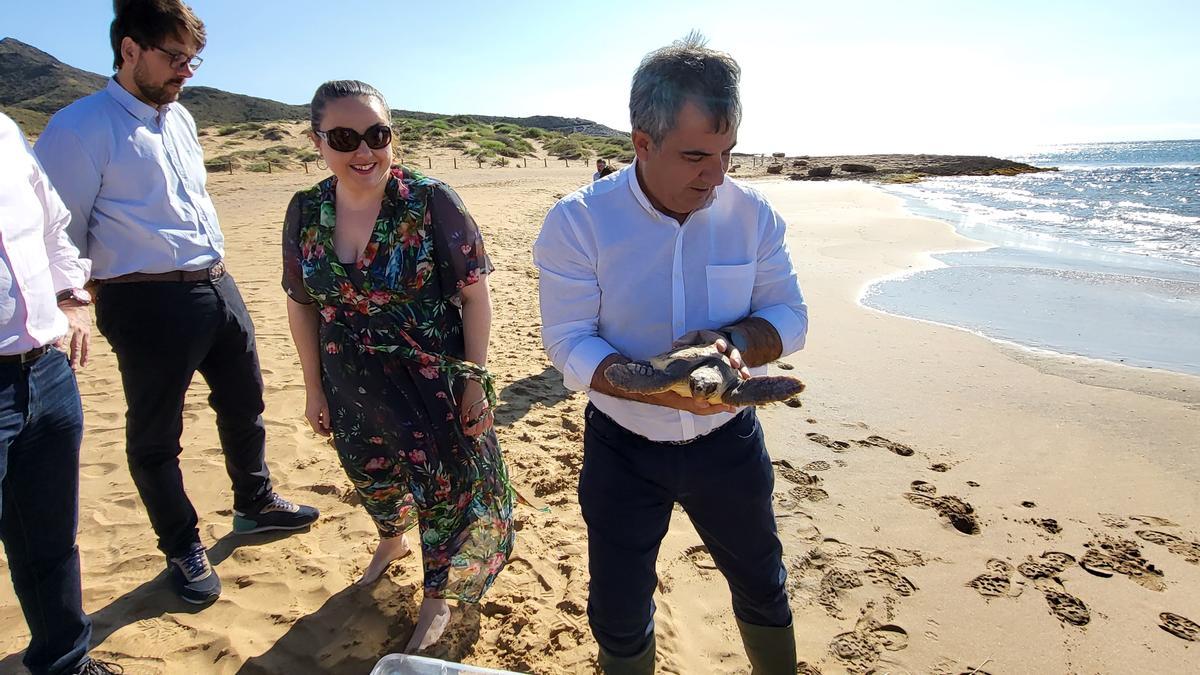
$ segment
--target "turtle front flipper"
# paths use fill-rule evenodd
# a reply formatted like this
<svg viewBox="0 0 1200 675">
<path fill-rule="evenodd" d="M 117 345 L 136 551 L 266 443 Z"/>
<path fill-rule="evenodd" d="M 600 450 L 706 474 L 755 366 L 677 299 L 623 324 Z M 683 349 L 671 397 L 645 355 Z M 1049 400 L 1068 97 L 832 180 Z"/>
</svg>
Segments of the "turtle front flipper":
<svg viewBox="0 0 1200 675">
<path fill-rule="evenodd" d="M 735 387 L 726 391 L 722 397 L 723 402 L 734 406 L 753 405 L 761 405 L 785 400 L 802 392 L 805 386 L 801 381 L 793 377 L 779 376 L 759 376 L 742 381 Z"/>
<path fill-rule="evenodd" d="M 656 369 L 649 363 L 644 361 L 636 361 L 622 364 L 614 364 L 607 367 L 604 372 L 604 376 L 612 385 L 621 390 L 632 393 L 649 394 L 661 393 L 671 388 L 679 378 L 662 370 Z"/>
</svg>

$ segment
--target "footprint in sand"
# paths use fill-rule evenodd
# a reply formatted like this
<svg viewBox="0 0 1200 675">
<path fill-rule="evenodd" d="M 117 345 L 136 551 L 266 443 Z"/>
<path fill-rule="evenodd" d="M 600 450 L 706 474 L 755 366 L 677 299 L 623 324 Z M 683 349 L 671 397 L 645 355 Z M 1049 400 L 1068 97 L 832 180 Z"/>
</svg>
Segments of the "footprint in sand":
<svg viewBox="0 0 1200 675">
<path fill-rule="evenodd" d="M 1110 577 L 1117 573 L 1123 574 L 1142 586 L 1155 591 L 1163 591 L 1166 587 L 1162 572 L 1143 557 L 1137 544 L 1132 541 L 1098 534 L 1093 541 L 1086 544 L 1087 551 L 1079 563 L 1086 571 L 1101 577 Z"/>
<path fill-rule="evenodd" d="M 1090 622 L 1090 612 L 1084 602 L 1078 598 L 1064 591 L 1046 586 L 1039 589 L 1044 595 L 1050 610 L 1053 615 L 1062 621 L 1077 626 L 1084 626 Z"/>
<path fill-rule="evenodd" d="M 1161 527 L 1178 527 L 1177 524 L 1167 519 L 1161 517 L 1149 515 L 1132 515 L 1128 517 L 1131 520 L 1145 525 Z"/>
<path fill-rule="evenodd" d="M 918 587 L 911 580 L 899 573 L 899 568 L 912 564 L 924 564 L 918 553 L 910 552 L 916 556 L 915 560 L 902 563 L 890 552 L 878 549 L 874 549 L 866 553 L 864 558 L 869 567 L 862 574 L 875 584 L 884 586 L 889 588 L 901 597 L 908 597 L 917 591 Z"/>
<path fill-rule="evenodd" d="M 1185 540 L 1173 534 L 1152 530 L 1139 530 L 1134 533 L 1143 540 L 1166 547 L 1170 552 L 1181 556 L 1188 562 L 1192 564 L 1200 565 L 1200 543 Z"/>
<path fill-rule="evenodd" d="M 928 482 L 919 480 L 913 480 L 910 486 L 910 489 L 915 492 L 931 495 L 936 494 L 936 487 Z"/>
<path fill-rule="evenodd" d="M 802 471 L 816 471 L 816 472 L 829 470 L 831 466 L 828 461 L 818 460 L 809 463 L 802 467 Z"/>
<path fill-rule="evenodd" d="M 813 502 L 823 501 L 829 498 L 828 492 L 823 489 L 809 486 L 798 486 L 791 489 L 789 494 L 798 499 Z"/>
<path fill-rule="evenodd" d="M 1195 642 L 1200 641 L 1200 625 L 1182 616 L 1168 612 L 1164 612 L 1159 614 L 1160 622 L 1159 627 L 1175 636 L 1185 640 Z"/>
<path fill-rule="evenodd" d="M 949 495 L 936 497 L 918 492 L 904 493 L 905 498 L 920 508 L 934 509 L 941 516 L 947 519 L 954 528 L 960 532 L 971 535 L 979 534 L 981 529 L 973 507 L 967 502 L 958 497 Z"/>
<path fill-rule="evenodd" d="M 718 568 L 705 545 L 693 545 L 684 550 L 680 557 L 690 562 L 697 568 L 701 570 L 717 570 Z"/>
<path fill-rule="evenodd" d="M 1062 530 L 1061 527 L 1055 519 L 1049 518 L 1044 519 L 1032 519 L 1028 521 L 1047 533 L 1055 535 L 1060 534 Z"/>
<path fill-rule="evenodd" d="M 853 631 L 840 634 L 834 637 L 829 646 L 829 653 L 845 665 L 848 671 L 854 673 L 864 673 L 873 672 L 884 650 L 891 651 L 900 651 L 908 646 L 908 634 L 901 626 L 889 624 L 872 627 L 860 627 Z"/>
<path fill-rule="evenodd" d="M 976 577 L 966 584 L 974 589 L 981 595 L 985 597 L 1015 597 L 1021 594 L 1023 588 L 1014 585 L 1012 581 L 1013 567 L 1008 562 L 997 559 L 990 559 L 985 566 L 987 572 Z"/>
<path fill-rule="evenodd" d="M 1031 556 L 1027 561 L 1020 564 L 1017 568 L 1021 575 L 1030 580 L 1053 579 L 1062 572 L 1076 563 L 1076 559 L 1069 554 L 1061 552 L 1051 551 L 1042 554 L 1039 559 L 1035 561 Z"/>
<path fill-rule="evenodd" d="M 864 571 L 864 575 L 874 583 L 890 588 L 900 596 L 905 597 L 911 596 L 918 589 L 912 581 L 896 572 L 885 569 L 872 568 Z"/>
<path fill-rule="evenodd" d="M 909 446 L 895 442 L 880 436 L 872 435 L 866 439 L 855 441 L 858 445 L 863 446 L 878 447 L 886 449 L 900 456 L 906 457 L 914 455 L 914 450 Z"/>
<path fill-rule="evenodd" d="M 843 452 L 847 450 L 851 447 L 847 441 L 833 440 L 826 435 L 814 432 L 810 432 L 805 435 L 810 441 L 826 447 L 836 452 Z"/>
<path fill-rule="evenodd" d="M 804 471 L 795 469 L 793 465 L 787 460 L 775 460 L 772 463 L 777 469 L 781 477 L 790 482 L 797 485 L 806 486 L 819 485 L 822 481 L 819 477 L 809 474 Z"/>
<path fill-rule="evenodd" d="M 948 464 L 944 463 L 936 463 L 931 465 L 930 465 L 929 469 L 932 471 L 941 473 L 948 472 L 951 468 Z"/>
</svg>

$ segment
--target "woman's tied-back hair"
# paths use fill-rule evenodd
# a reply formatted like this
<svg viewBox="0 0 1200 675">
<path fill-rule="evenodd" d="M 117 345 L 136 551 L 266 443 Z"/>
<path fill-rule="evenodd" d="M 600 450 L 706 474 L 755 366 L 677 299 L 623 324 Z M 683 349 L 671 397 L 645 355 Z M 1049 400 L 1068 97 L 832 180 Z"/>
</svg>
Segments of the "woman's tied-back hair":
<svg viewBox="0 0 1200 675">
<path fill-rule="evenodd" d="M 310 105 L 310 122 L 313 130 L 319 130 L 328 102 L 333 100 L 350 97 L 357 97 L 372 98 L 378 101 L 390 125 L 391 119 L 391 113 L 386 101 L 381 92 L 374 87 L 358 80 L 335 80 L 323 83 L 315 92 Z"/>
<path fill-rule="evenodd" d="M 171 37 L 188 38 L 196 44 L 197 53 L 206 45 L 206 33 L 204 24 L 189 7 L 179 0 L 114 0 L 114 19 L 110 27 L 110 40 L 114 55 L 114 71 L 122 67 L 121 42 L 128 36 L 143 48 L 159 47 L 163 41 Z"/>
<path fill-rule="evenodd" d="M 740 67 L 729 54 L 706 48 L 707 39 L 694 30 L 681 40 L 650 53 L 642 61 L 634 75 L 629 103 L 632 129 L 646 132 L 657 145 L 674 128 L 678 112 L 685 102 L 690 101 L 707 113 L 712 120 L 714 131 L 719 132 L 739 126 L 741 113 L 739 91 Z"/>
</svg>

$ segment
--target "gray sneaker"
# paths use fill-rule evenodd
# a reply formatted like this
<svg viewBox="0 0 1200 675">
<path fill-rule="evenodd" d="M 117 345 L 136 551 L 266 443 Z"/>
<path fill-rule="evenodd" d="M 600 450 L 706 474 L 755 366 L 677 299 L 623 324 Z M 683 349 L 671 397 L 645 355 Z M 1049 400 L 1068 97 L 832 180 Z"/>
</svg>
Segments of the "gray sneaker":
<svg viewBox="0 0 1200 675">
<path fill-rule="evenodd" d="M 219 578 L 209 563 L 204 546 L 198 542 L 193 544 L 189 552 L 179 557 L 168 558 L 168 566 L 172 584 L 177 594 L 184 600 L 193 604 L 207 604 L 217 599 L 221 592 L 221 584 Z"/>
<path fill-rule="evenodd" d="M 274 530 L 293 530 L 302 529 L 312 524 L 319 516 L 319 512 L 315 507 L 294 504 L 273 492 L 259 504 L 245 512 L 234 510 L 233 531 L 238 534 L 250 534 Z"/>
</svg>

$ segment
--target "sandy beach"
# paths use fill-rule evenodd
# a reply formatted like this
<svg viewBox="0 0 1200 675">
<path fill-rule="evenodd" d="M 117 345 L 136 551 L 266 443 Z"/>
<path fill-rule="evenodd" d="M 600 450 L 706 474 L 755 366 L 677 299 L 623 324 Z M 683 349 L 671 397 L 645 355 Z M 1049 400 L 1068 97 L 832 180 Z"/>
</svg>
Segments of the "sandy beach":
<svg viewBox="0 0 1200 675">
<path fill-rule="evenodd" d="M 808 348 L 776 365 L 808 383 L 801 409 L 776 404 L 760 412 L 776 467 L 777 515 L 787 563 L 799 652 L 808 673 L 1193 673 L 1200 633 L 1200 607 L 1200 378 L 1033 352 L 956 329 L 884 314 L 858 304 L 869 281 L 930 263 L 929 252 L 978 248 L 942 222 L 907 215 L 896 198 L 861 182 L 810 183 L 776 180 L 755 182 L 788 220 L 790 247 L 811 309 Z M 295 172 L 212 174 L 209 181 L 226 237 L 227 261 L 254 318 L 266 390 L 269 463 L 281 494 L 320 507 L 323 517 L 310 531 L 287 536 L 230 537 L 232 498 L 203 381 L 196 378 L 185 409 L 182 467 L 225 593 L 214 605 L 199 610 L 175 598 L 161 575 L 164 565 L 124 458 L 124 401 L 115 358 L 97 332 L 92 364 L 79 375 L 87 428 L 82 452 L 80 527 L 85 608 L 95 619 L 94 656 L 122 663 L 126 673 L 367 673 L 378 659 L 405 646 L 419 605 L 420 569 L 415 558 L 402 559 L 371 589 L 354 587 L 376 537 L 333 452 L 304 422 L 302 377 L 287 328 L 280 278 L 280 223 L 290 195 L 319 177 Z M 459 607 L 446 638 L 427 655 L 529 673 L 594 673 L 595 647 L 586 620 L 587 565 L 585 531 L 574 490 L 581 461 L 583 396 L 567 392 L 542 351 L 531 246 L 547 208 L 590 178 L 590 165 L 539 167 L 430 170 L 456 189 L 480 225 L 497 270 L 490 278 L 495 312 L 489 364 L 502 391 L 496 416 L 500 440 L 517 487 L 550 509 L 519 508 L 516 556 L 478 607 Z M 681 510 L 659 556 L 658 671 L 668 673 L 747 673 L 726 586 Z M 30 637 L 0 559 L 0 673 L 23 673 L 19 654 Z"/>
</svg>

